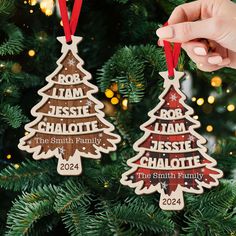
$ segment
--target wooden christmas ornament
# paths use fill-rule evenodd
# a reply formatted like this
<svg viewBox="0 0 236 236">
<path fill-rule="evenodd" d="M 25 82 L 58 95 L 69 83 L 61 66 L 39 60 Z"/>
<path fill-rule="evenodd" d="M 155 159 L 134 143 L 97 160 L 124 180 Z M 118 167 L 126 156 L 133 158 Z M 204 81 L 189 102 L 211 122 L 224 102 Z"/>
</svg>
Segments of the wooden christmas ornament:
<svg viewBox="0 0 236 236">
<path fill-rule="evenodd" d="M 224 174 L 219 170 L 214 168 L 216 161 L 207 154 L 207 148 L 203 146 L 206 142 L 205 138 L 198 134 L 195 130 L 200 127 L 200 122 L 191 117 L 195 111 L 185 103 L 186 97 L 180 90 L 180 85 L 179 81 L 185 73 L 174 71 L 174 79 L 170 79 L 167 72 L 161 72 L 160 74 L 164 79 L 164 90 L 159 98 L 161 102 L 148 114 L 150 119 L 140 127 L 145 132 L 144 136 L 134 143 L 134 150 L 138 152 L 136 156 L 128 160 L 127 164 L 132 168 L 122 175 L 121 183 L 135 189 L 135 194 L 149 194 L 157 191 L 161 194 L 159 204 L 163 210 L 181 210 L 184 206 L 183 192 L 195 193 L 199 194 L 203 192 L 203 187 L 208 188 L 218 185 L 218 179 Z"/>
<path fill-rule="evenodd" d="M 37 160 L 42 159 L 48 159 L 54 156 L 58 158 L 58 165 L 57 170 L 60 175 L 78 175 L 82 173 L 81 157 L 97 159 L 101 157 L 101 152 L 107 153 L 116 150 L 116 144 L 121 140 L 118 135 L 111 133 L 114 129 L 114 126 L 104 119 L 104 113 L 102 112 L 103 104 L 92 95 L 98 92 L 98 88 L 87 81 L 91 79 L 91 74 L 82 68 L 83 62 L 81 58 L 77 55 L 77 45 L 82 39 L 81 37 L 71 36 L 72 40 L 71 44 L 66 44 L 66 37 L 57 37 L 62 44 L 62 55 L 57 62 L 58 66 L 54 72 L 45 79 L 49 83 L 38 92 L 42 96 L 42 100 L 32 109 L 31 113 L 36 119 L 25 126 L 25 130 L 29 133 L 21 139 L 19 144 L 19 148 L 33 154 L 33 158 Z"/>
</svg>

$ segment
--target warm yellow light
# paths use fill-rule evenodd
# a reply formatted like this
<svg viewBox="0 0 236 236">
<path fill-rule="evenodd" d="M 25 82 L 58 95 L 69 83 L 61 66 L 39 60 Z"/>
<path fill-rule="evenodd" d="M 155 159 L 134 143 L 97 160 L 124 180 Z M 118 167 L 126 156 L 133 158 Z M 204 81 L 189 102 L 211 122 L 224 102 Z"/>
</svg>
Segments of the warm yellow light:
<svg viewBox="0 0 236 236">
<path fill-rule="evenodd" d="M 104 184 L 104 188 L 109 188 L 110 185 L 108 181 L 105 181 Z"/>
<path fill-rule="evenodd" d="M 197 105 L 202 106 L 204 103 L 204 99 L 203 98 L 199 98 L 197 101 Z"/>
<path fill-rule="evenodd" d="M 25 136 L 29 134 L 30 133 L 26 131 L 25 134 Z"/>
<path fill-rule="evenodd" d="M 60 24 L 62 27 L 63 25 L 63 23 L 61 19 Z"/>
<path fill-rule="evenodd" d="M 24 4 L 27 4 L 27 1 L 24 1 Z"/>
<path fill-rule="evenodd" d="M 227 109 L 230 113 L 231 112 L 235 110 L 235 105 L 231 104 L 230 103 L 227 107 Z"/>
<path fill-rule="evenodd" d="M 46 9 L 45 12 L 46 17 L 47 16 L 51 16 L 53 13 L 54 12 L 50 9 Z"/>
<path fill-rule="evenodd" d="M 226 93 L 230 93 L 231 91 L 232 90 L 228 89 L 227 88 Z"/>
<path fill-rule="evenodd" d="M 52 15 L 53 13 L 54 5 L 54 1 L 52 0 L 42 0 L 40 3 L 40 8 L 43 13 L 48 16 Z"/>
<path fill-rule="evenodd" d="M 114 106 L 115 105 L 119 103 L 119 99 L 117 97 L 113 97 L 111 100 L 111 102 Z"/>
<path fill-rule="evenodd" d="M 112 98 L 114 96 L 114 92 L 110 89 L 106 89 L 105 92 L 106 97 L 108 98 Z"/>
<path fill-rule="evenodd" d="M 12 158 L 11 154 L 8 154 L 6 157 L 8 160 Z"/>
<path fill-rule="evenodd" d="M 195 102 L 197 100 L 196 97 L 192 97 L 192 101 Z"/>
<path fill-rule="evenodd" d="M 214 87 L 220 87 L 222 84 L 222 79 L 218 76 L 214 76 L 211 80 L 211 85 Z"/>
<path fill-rule="evenodd" d="M 124 100 L 123 98 L 122 105 L 123 110 L 127 110 L 128 108 L 128 100 L 126 97 Z"/>
<path fill-rule="evenodd" d="M 17 169 L 21 166 L 18 164 L 14 164 L 14 168 Z"/>
<path fill-rule="evenodd" d="M 35 54 L 35 51 L 32 49 L 28 51 L 28 55 L 31 57 L 35 56 L 36 52 Z"/>
<path fill-rule="evenodd" d="M 34 12 L 31 8 L 30 13 L 32 14 Z"/>
<path fill-rule="evenodd" d="M 215 97 L 213 96 L 209 96 L 208 98 L 208 102 L 209 104 L 213 104 L 215 101 Z"/>
<path fill-rule="evenodd" d="M 37 4 L 37 0 L 28 0 L 29 5 L 33 6 Z"/>
<path fill-rule="evenodd" d="M 198 115 L 193 116 L 193 118 L 197 120 L 198 120 L 199 116 L 198 118 Z"/>
<path fill-rule="evenodd" d="M 212 132 L 213 130 L 213 126 L 212 125 L 208 125 L 206 128 L 207 133 L 208 132 Z"/>
</svg>

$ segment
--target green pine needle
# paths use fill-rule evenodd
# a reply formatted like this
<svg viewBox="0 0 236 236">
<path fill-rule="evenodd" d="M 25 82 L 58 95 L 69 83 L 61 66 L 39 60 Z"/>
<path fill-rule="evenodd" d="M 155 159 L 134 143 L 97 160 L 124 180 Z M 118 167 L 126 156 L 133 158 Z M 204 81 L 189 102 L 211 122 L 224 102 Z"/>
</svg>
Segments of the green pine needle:
<svg viewBox="0 0 236 236">
<path fill-rule="evenodd" d="M 39 187 L 30 193 L 25 193 L 16 200 L 8 214 L 7 221 L 7 227 L 8 231 L 6 233 L 7 236 L 20 236 L 31 235 L 31 231 L 35 223 L 43 217 L 50 215 L 53 211 L 53 205 L 55 197 L 56 197 L 59 189 L 54 186 L 51 185 L 47 186 Z"/>
<path fill-rule="evenodd" d="M 47 184 L 51 182 L 53 174 L 56 174 L 55 167 L 55 161 L 53 160 L 36 161 L 32 160 L 27 160 L 21 163 L 20 162 L 20 167 L 16 169 L 13 165 L 9 165 L 4 169 L 0 172 L 0 186 L 6 189 L 9 189 L 15 191 L 23 191 L 37 187 L 40 184 Z"/>
<path fill-rule="evenodd" d="M 8 35 L 8 37 L 7 41 L 6 41 L 0 45 L 0 56 L 12 55 L 19 54 L 23 49 L 23 36 L 19 28 L 13 24 L 6 24 L 2 26 L 2 30 Z"/>
<path fill-rule="evenodd" d="M 65 225 L 65 228 L 67 228 L 71 236 L 83 236 L 87 235 L 89 236 L 87 229 L 89 224 L 90 218 L 91 217 L 87 212 L 85 208 L 86 207 L 80 206 L 76 208 L 75 209 L 66 211 L 62 216 L 62 220 Z"/>
<path fill-rule="evenodd" d="M 13 128 L 19 128 L 22 124 L 27 122 L 29 121 L 27 117 L 26 116 L 22 114 L 22 110 L 21 110 L 20 106 L 12 106 L 8 104 L 6 104 L 1 107 L 0 108 L 0 115 L 1 115 L 0 119 L 6 123 Z"/>
<path fill-rule="evenodd" d="M 55 202 L 54 209 L 59 213 L 63 213 L 69 209 L 72 209 L 78 206 L 82 205 L 86 206 L 87 205 L 91 202 L 91 195 L 86 187 L 79 183 L 73 180 L 69 180 L 65 182 L 65 183 L 61 188 L 55 200 Z"/>
</svg>

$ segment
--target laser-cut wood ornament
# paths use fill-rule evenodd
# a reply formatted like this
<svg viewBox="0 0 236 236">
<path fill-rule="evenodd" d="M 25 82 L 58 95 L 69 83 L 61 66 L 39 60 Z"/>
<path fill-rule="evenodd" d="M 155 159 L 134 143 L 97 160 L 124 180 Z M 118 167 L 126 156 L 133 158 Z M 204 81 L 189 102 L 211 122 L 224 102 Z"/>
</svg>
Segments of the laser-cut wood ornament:
<svg viewBox="0 0 236 236">
<path fill-rule="evenodd" d="M 58 158 L 58 163 L 57 170 L 60 175 L 78 175 L 82 173 L 81 157 L 97 159 L 101 157 L 101 152 L 107 153 L 116 150 L 116 144 L 121 140 L 118 135 L 111 133 L 114 129 L 114 126 L 104 119 L 104 114 L 101 109 L 105 106 L 91 94 L 98 93 L 98 88 L 87 81 L 91 79 L 91 74 L 82 68 L 84 62 L 77 54 L 77 44 L 83 39 L 80 37 L 72 36 L 72 43 L 67 45 L 65 37 L 60 37 L 56 38 L 62 43 L 62 55 L 57 62 L 58 68 L 50 75 L 46 79 L 48 84 L 37 92 L 42 96 L 42 100 L 32 109 L 31 113 L 36 119 L 25 126 L 25 130 L 29 133 L 21 139 L 18 147 L 21 149 L 33 154 L 33 158 L 37 160 L 42 159 L 48 159 L 54 156 Z"/>
<path fill-rule="evenodd" d="M 175 79 L 170 79 L 167 72 L 161 72 L 160 74 L 164 79 L 164 90 L 159 98 L 160 102 L 153 110 L 148 113 L 150 119 L 140 127 L 145 133 L 134 145 L 134 150 L 138 152 L 136 156 L 128 160 L 127 164 L 132 168 L 122 175 L 121 183 L 135 189 L 135 194 L 149 194 L 155 192 L 161 193 L 159 204 L 163 210 L 181 210 L 184 206 L 183 192 L 197 193 L 198 194 L 203 193 L 203 187 L 208 188 L 219 185 L 218 179 L 224 174 L 220 170 L 213 168 L 217 162 L 207 154 L 207 148 L 203 146 L 206 142 L 205 138 L 194 130 L 200 127 L 200 122 L 191 117 L 195 111 L 185 103 L 186 97 L 180 90 L 180 85 L 179 80 L 184 76 L 184 72 L 175 72 Z"/>
</svg>

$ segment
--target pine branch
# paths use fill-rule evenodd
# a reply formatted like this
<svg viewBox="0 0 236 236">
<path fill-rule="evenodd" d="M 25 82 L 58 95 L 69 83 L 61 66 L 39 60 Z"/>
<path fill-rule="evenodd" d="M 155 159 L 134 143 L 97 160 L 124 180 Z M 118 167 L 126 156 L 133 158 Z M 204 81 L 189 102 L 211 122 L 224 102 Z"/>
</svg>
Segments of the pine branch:
<svg viewBox="0 0 236 236">
<path fill-rule="evenodd" d="M 223 181 L 219 187 L 204 194 L 197 197 L 191 196 L 188 197 L 188 203 L 186 207 L 187 211 L 186 211 L 185 215 L 187 226 L 183 229 L 187 234 L 183 235 L 208 235 L 212 236 L 223 235 L 228 235 L 236 230 L 236 218 L 235 214 L 234 209 L 236 202 L 236 191 L 235 182 Z"/>
<path fill-rule="evenodd" d="M 153 77 L 157 75 L 158 71 L 163 70 L 164 63 L 163 56 L 163 52 L 155 46 L 149 45 L 141 46 L 125 47 L 119 50 L 109 59 L 98 73 L 98 80 L 101 91 L 105 91 L 109 87 L 112 82 L 118 83 L 119 92 L 124 96 L 128 98 L 130 103 L 136 103 L 140 102 L 143 97 L 145 93 L 145 89 L 149 83 L 153 83 Z"/>
<path fill-rule="evenodd" d="M 28 118 L 22 114 L 22 110 L 21 110 L 20 106 L 12 106 L 8 104 L 1 106 L 0 109 L 0 115 L 1 115 L 0 119 L 6 123 L 13 128 L 18 128 L 22 125 L 21 124 L 28 122 Z"/>
<path fill-rule="evenodd" d="M 37 221 L 43 217 L 49 215 L 54 212 L 53 207 L 54 200 L 59 190 L 54 186 L 50 185 L 48 186 L 39 187 L 30 193 L 25 193 L 15 201 L 11 209 L 8 214 L 7 221 L 7 226 L 8 230 L 6 233 L 7 236 L 18 236 L 31 235 L 31 231 Z"/>
<path fill-rule="evenodd" d="M 18 90 L 24 88 L 34 87 L 42 84 L 43 80 L 44 79 L 40 78 L 39 77 L 32 74 L 29 74 L 21 71 L 22 70 L 21 65 L 13 61 L 0 61 L 0 64 L 4 65 L 4 67 L 1 71 L 1 77 L 2 83 L 0 89 L 1 87 L 2 92 L 4 92 L 4 87 L 8 87 L 17 86 Z M 20 67 L 19 70 L 19 71 L 14 71 L 14 66 Z M 14 92 L 14 90 L 11 91 Z"/>
<path fill-rule="evenodd" d="M 99 81 L 102 91 L 109 87 L 112 80 L 118 82 L 119 91 L 126 97 L 128 97 L 130 102 L 139 102 L 141 97 L 144 95 L 144 87 L 139 85 L 142 84 L 144 75 L 144 68 L 142 63 L 137 59 L 133 53 L 131 48 L 125 47 L 120 50 L 115 54 L 113 56 L 105 65 L 100 71 Z M 129 61 L 129 63 L 126 62 Z"/>
<path fill-rule="evenodd" d="M 13 24 L 4 24 L 4 25 L 2 28 L 2 29 L 8 36 L 8 40 L 1 44 L 0 47 L 0 56 L 13 55 L 19 54 L 23 49 L 23 36 L 19 28 Z"/>
<path fill-rule="evenodd" d="M 10 15 L 14 7 L 14 0 L 1 0 L 0 7 L 0 15 Z"/>
<path fill-rule="evenodd" d="M 87 231 L 88 226 L 91 219 L 91 218 L 84 206 L 79 206 L 79 207 L 72 209 L 74 210 L 69 210 L 65 212 L 62 216 L 62 220 L 65 225 L 65 228 L 67 228 L 71 236 L 82 236 L 89 235 Z"/>
<path fill-rule="evenodd" d="M 82 205 L 85 206 L 91 203 L 91 195 L 86 187 L 79 183 L 74 181 L 75 180 L 69 180 L 65 182 L 65 183 L 61 188 L 55 200 L 55 202 L 54 209 L 59 213 L 63 213 L 69 209 L 73 209 L 77 207 Z"/>
<path fill-rule="evenodd" d="M 55 161 L 54 160 L 42 161 L 41 162 L 32 160 L 25 160 L 27 161 L 21 163 L 19 168 L 16 169 L 15 167 L 10 165 L 4 169 L 0 172 L 0 186 L 6 189 L 17 191 L 21 190 L 22 191 L 37 187 L 40 184 L 46 184 L 51 182 L 52 181 L 52 177 L 55 173 L 54 169 L 55 165 Z"/>
<path fill-rule="evenodd" d="M 143 232 L 147 231 L 151 231 L 155 233 L 173 233 L 174 231 L 174 224 L 171 219 L 169 219 L 158 209 L 153 205 L 149 205 L 145 203 L 141 204 L 138 205 L 134 203 L 135 204 L 123 205 L 119 204 L 118 206 L 114 207 L 114 215 L 123 223 L 131 225 L 131 227 L 134 227 L 141 230 Z"/>
<path fill-rule="evenodd" d="M 193 212 L 198 209 L 199 210 L 203 213 L 207 212 L 207 213 L 211 212 L 212 215 L 216 214 L 220 214 L 219 213 L 223 215 L 227 214 L 228 210 L 233 208 L 235 203 L 236 203 L 236 190 L 235 183 L 231 183 L 228 181 L 221 181 L 221 185 L 204 194 L 193 197 L 194 196 L 189 196 L 188 200 L 188 204 L 187 204 L 189 211 Z"/>
</svg>

